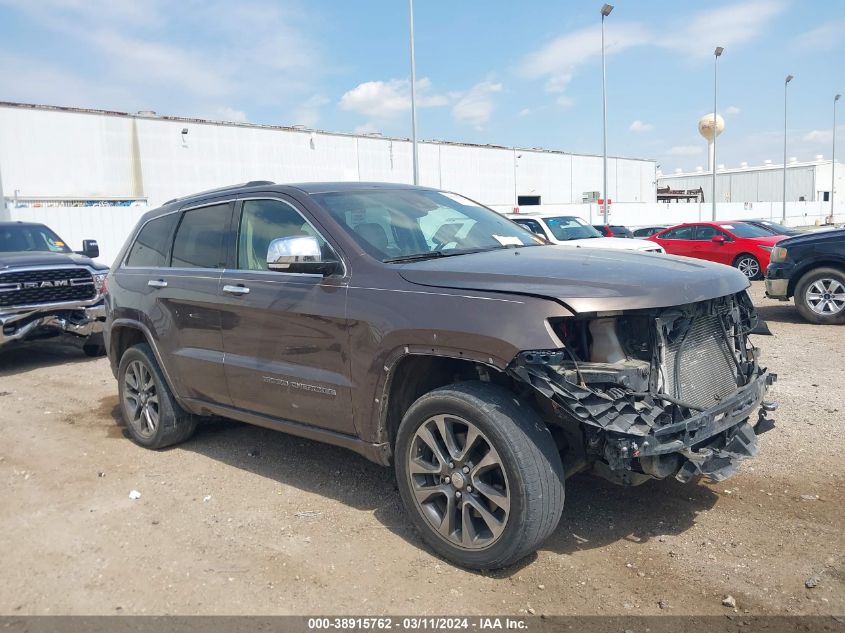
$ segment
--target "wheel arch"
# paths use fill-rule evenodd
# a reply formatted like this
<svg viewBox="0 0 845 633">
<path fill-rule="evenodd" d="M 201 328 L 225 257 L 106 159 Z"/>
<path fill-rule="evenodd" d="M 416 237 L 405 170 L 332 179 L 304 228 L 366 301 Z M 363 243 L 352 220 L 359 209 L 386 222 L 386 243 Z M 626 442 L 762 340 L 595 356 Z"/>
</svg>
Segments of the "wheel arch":
<svg viewBox="0 0 845 633">
<path fill-rule="evenodd" d="M 804 263 L 796 269 L 790 277 L 787 290 L 788 296 L 790 297 L 794 296 L 795 290 L 802 278 L 808 274 L 812 273 L 815 269 L 828 267 L 836 269 L 845 274 L 845 260 L 833 258 L 821 258 Z"/>
<path fill-rule="evenodd" d="M 379 409 L 377 436 L 379 442 L 387 443 L 392 448 L 399 425 L 405 413 L 419 397 L 439 387 L 472 380 L 491 382 L 512 388 L 512 380 L 500 366 L 477 359 L 464 357 L 461 352 L 449 353 L 429 353 L 410 350 L 394 360 L 392 364 L 386 366 L 388 373 L 382 392 Z"/>
<path fill-rule="evenodd" d="M 149 329 L 142 323 L 128 319 L 119 319 L 110 324 L 107 348 L 108 355 L 113 374 L 116 378 L 121 359 L 126 350 L 139 343 L 146 343 L 150 347 L 169 389 L 180 404 L 184 406 L 175 387 L 174 382 L 169 374 L 166 366 L 162 361 L 161 355 Z"/>
</svg>

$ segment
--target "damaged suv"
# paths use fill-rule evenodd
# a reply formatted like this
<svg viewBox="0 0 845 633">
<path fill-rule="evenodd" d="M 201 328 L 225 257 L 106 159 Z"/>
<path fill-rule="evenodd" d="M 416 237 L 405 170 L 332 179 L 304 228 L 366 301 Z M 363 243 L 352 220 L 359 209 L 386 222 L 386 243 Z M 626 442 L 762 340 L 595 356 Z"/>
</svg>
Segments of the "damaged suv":
<svg viewBox="0 0 845 633">
<path fill-rule="evenodd" d="M 436 553 L 463 566 L 489 569 L 509 565 L 533 551 L 554 531 L 563 509 L 565 477 L 589 470 L 626 486 L 671 476 L 685 482 L 702 475 L 718 482 L 734 473 L 740 461 L 757 453 L 757 434 L 766 428 L 764 395 L 775 377 L 760 366 L 749 336 L 757 321 L 743 273 L 729 267 L 700 260 L 626 251 L 582 250 L 548 244 L 493 211 L 457 194 L 413 186 L 359 183 L 280 185 L 261 181 L 173 200 L 144 216 L 108 275 L 106 341 L 128 435 L 143 447 L 160 448 L 189 438 L 201 416 L 218 415 L 346 447 L 379 463 L 394 466 L 400 493 L 412 521 Z"/>
</svg>

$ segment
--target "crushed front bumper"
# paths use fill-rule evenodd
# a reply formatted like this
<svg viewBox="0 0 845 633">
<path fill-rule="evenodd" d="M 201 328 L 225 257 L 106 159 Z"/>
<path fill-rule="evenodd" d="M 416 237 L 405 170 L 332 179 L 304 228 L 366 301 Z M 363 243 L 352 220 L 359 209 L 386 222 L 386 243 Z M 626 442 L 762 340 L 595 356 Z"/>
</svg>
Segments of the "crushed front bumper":
<svg viewBox="0 0 845 633">
<path fill-rule="evenodd" d="M 549 370 L 549 365 L 537 363 L 538 354 L 531 354 L 534 364 L 518 363 L 514 368 L 513 374 L 552 402 L 557 424 L 563 427 L 579 424 L 584 439 L 585 451 L 580 467 L 571 471 L 590 469 L 596 474 L 621 485 L 637 485 L 653 478 L 661 479 L 672 476 L 685 483 L 698 474 L 720 482 L 735 473 L 740 462 L 757 454 L 756 435 L 772 428 L 771 422 L 764 419 L 765 414 L 777 406 L 764 400 L 767 390 L 777 379 L 777 375 L 757 367 L 751 381 L 706 410 L 688 413 L 681 419 L 666 422 L 665 414 L 672 412 L 673 404 L 652 402 L 648 407 L 636 407 L 630 391 L 623 389 L 609 389 L 599 398 L 594 388 L 577 394 L 574 383 L 559 380 L 561 375 Z M 582 371 L 582 378 L 589 380 L 591 376 L 588 369 Z M 557 359 L 548 353 L 545 357 L 553 364 Z"/>
<path fill-rule="evenodd" d="M 56 336 L 65 334 L 81 338 L 86 338 L 102 332 L 105 319 L 105 306 L 101 300 L 98 304 L 86 306 L 64 307 L 57 309 L 48 307 L 39 309 L 32 308 L 17 312 L 0 313 L 0 347 L 15 342 Z"/>
</svg>

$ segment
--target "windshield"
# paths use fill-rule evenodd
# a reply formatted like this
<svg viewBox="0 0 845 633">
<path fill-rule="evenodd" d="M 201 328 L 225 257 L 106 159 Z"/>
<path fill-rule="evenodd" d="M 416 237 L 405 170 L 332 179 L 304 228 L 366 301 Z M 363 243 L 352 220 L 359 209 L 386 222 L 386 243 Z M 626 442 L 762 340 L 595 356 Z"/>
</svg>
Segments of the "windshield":
<svg viewBox="0 0 845 633">
<path fill-rule="evenodd" d="M 438 257 L 505 248 L 538 245 L 544 241 L 494 211 L 455 194 L 428 190 L 396 189 L 392 190 L 364 190 L 316 194 L 312 197 L 333 216 L 368 254 L 384 262 Z"/>
<path fill-rule="evenodd" d="M 759 224 L 768 229 L 775 234 L 785 235 L 793 230 L 781 224 L 775 222 L 767 221 L 759 221 Z"/>
<path fill-rule="evenodd" d="M 554 238 L 561 241 L 596 238 L 604 236 L 597 230 L 580 218 L 572 216 L 562 216 L 558 217 L 545 218 L 544 220 Z"/>
<path fill-rule="evenodd" d="M 20 252 L 27 251 L 67 253 L 71 252 L 64 242 L 53 232 L 45 226 L 20 224 L 0 225 L 0 252 Z"/>
<path fill-rule="evenodd" d="M 752 238 L 771 237 L 773 232 L 750 224 L 739 222 L 740 223 L 724 224 L 721 227 L 731 232 L 734 236 L 742 238 Z"/>
</svg>

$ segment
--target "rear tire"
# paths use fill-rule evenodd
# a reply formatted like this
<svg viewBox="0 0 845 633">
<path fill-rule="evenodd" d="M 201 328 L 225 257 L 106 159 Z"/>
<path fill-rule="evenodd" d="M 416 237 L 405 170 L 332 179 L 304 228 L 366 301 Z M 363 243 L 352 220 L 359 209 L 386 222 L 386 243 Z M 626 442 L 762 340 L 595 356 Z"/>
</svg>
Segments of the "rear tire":
<svg viewBox="0 0 845 633">
<path fill-rule="evenodd" d="M 158 449 L 179 443 L 189 438 L 197 427 L 197 418 L 183 409 L 175 400 L 166 382 L 150 347 L 145 343 L 140 343 L 126 350 L 121 359 L 118 371 L 119 397 L 122 414 L 126 429 L 131 439 L 136 443 L 146 448 Z"/>
<path fill-rule="evenodd" d="M 758 259 L 753 255 L 746 253 L 742 253 L 734 260 L 734 266 L 738 269 L 750 280 L 757 280 L 761 278 L 763 273 Z"/>
<path fill-rule="evenodd" d="M 811 270 L 803 275 L 797 283 L 794 295 L 796 307 L 803 318 L 811 323 L 839 325 L 845 324 L 845 273 L 839 269 L 824 267 Z"/>
<path fill-rule="evenodd" d="M 436 389 L 420 397 L 407 411 L 399 428 L 395 445 L 395 467 L 399 490 L 410 517 L 426 542 L 438 555 L 458 565 L 476 569 L 496 569 L 513 563 L 533 552 L 555 530 L 562 512 L 564 500 L 564 475 L 559 453 L 549 430 L 535 412 L 508 390 L 488 383 L 466 382 Z"/>
</svg>

